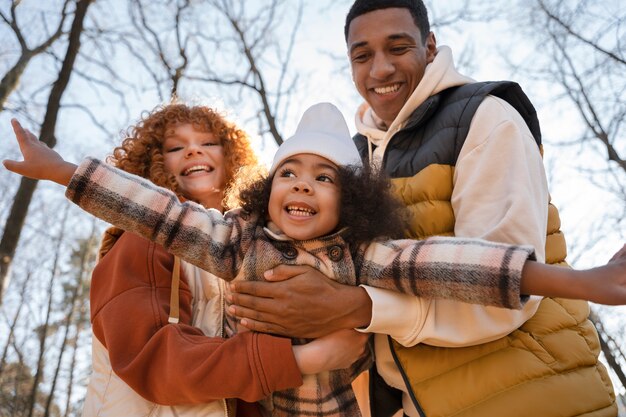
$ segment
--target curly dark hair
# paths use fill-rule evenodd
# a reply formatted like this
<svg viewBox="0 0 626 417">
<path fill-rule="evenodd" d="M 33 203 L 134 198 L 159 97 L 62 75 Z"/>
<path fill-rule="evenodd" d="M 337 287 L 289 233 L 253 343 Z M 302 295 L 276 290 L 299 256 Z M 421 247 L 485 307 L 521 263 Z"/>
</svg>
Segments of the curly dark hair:
<svg viewBox="0 0 626 417">
<path fill-rule="evenodd" d="M 425 42 L 430 32 L 430 27 L 427 10 L 422 0 L 356 0 L 351 7 L 346 17 L 344 29 L 345 39 L 347 42 L 350 25 L 353 19 L 366 13 L 382 9 L 391 8 L 405 8 L 409 10 L 416 26 L 419 30 L 423 42 Z"/>
<path fill-rule="evenodd" d="M 407 215 L 404 205 L 393 195 L 390 182 L 387 177 L 368 166 L 361 168 L 350 166 L 338 167 L 338 176 L 340 187 L 340 219 L 336 230 L 347 228 L 344 239 L 354 248 L 360 244 L 382 238 L 395 239 L 403 238 L 406 227 Z M 250 182 L 238 191 L 239 202 L 246 213 L 259 215 L 259 219 L 266 219 L 268 215 L 268 208 L 273 177 L 263 176 Z M 237 192 L 236 188 L 231 191 Z"/>
<path fill-rule="evenodd" d="M 126 138 L 122 141 L 121 145 L 115 148 L 112 155 L 107 158 L 107 162 L 125 171 L 148 179 L 157 185 L 179 193 L 178 185 L 173 175 L 165 171 L 163 152 L 162 148 L 166 131 L 179 124 L 189 123 L 199 130 L 212 133 L 219 139 L 223 149 L 225 169 L 225 189 L 231 187 L 237 170 L 243 166 L 255 165 L 258 163 L 256 155 L 252 149 L 248 135 L 228 120 L 216 110 L 206 106 L 191 106 L 180 103 L 174 102 L 169 104 L 159 106 L 149 112 L 144 113 L 137 124 L 129 127 L 125 133 Z"/>
</svg>

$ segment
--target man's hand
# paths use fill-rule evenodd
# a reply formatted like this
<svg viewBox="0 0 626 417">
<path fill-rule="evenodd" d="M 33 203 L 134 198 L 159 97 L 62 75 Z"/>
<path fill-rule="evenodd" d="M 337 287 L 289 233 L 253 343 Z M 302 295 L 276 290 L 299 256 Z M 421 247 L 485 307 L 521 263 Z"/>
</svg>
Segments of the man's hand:
<svg viewBox="0 0 626 417">
<path fill-rule="evenodd" d="M 51 149 L 44 143 L 38 140 L 36 136 L 31 132 L 23 128 L 17 120 L 12 119 L 11 122 L 20 150 L 24 159 L 23 161 L 4 160 L 3 163 L 8 170 L 27 177 L 40 180 L 51 180 L 64 186 L 68 185 L 71 178 L 76 169 L 76 165 L 66 162 L 58 153 Z"/>
<path fill-rule="evenodd" d="M 339 284 L 325 276 L 320 272 L 309 266 L 293 266 L 282 265 L 266 272 L 265 277 L 269 282 L 231 282 L 231 290 L 229 312 L 242 319 L 240 323 L 251 330 L 294 337 L 317 338 L 337 330 L 368 326 L 371 319 L 371 300 L 363 288 Z"/>
</svg>

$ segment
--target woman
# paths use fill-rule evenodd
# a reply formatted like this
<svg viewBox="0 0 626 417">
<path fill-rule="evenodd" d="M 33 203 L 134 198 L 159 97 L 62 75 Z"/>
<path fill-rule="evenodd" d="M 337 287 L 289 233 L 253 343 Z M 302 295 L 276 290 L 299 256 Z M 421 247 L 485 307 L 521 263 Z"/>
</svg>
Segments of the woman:
<svg viewBox="0 0 626 417">
<path fill-rule="evenodd" d="M 176 269 L 175 259 L 160 246 L 118 229 L 109 229 L 103 241 L 100 260 L 93 273 L 91 292 L 91 317 L 93 329 L 93 371 L 85 403 L 84 416 L 192 415 L 196 416 L 259 415 L 256 405 L 224 398 L 239 398 L 253 403 L 274 391 L 296 387 L 302 383 L 302 374 L 347 367 L 363 353 L 366 336 L 350 331 L 342 332 L 307 345 L 291 347 L 291 340 L 258 333 L 245 332 L 225 340 L 222 333 L 225 292 L 224 283 L 210 274 L 184 262 Z M 175 191 L 181 198 L 196 201 L 206 207 L 224 211 L 224 192 L 231 184 L 236 168 L 257 164 L 246 134 L 213 110 L 202 106 L 191 107 L 181 104 L 171 104 L 154 110 L 128 131 L 128 136 L 109 159 L 112 164 L 128 172 L 148 178 L 155 184 Z M 176 289 L 176 271 L 180 272 L 180 289 Z M 178 315 L 175 307 L 179 299 L 180 306 Z"/>
</svg>

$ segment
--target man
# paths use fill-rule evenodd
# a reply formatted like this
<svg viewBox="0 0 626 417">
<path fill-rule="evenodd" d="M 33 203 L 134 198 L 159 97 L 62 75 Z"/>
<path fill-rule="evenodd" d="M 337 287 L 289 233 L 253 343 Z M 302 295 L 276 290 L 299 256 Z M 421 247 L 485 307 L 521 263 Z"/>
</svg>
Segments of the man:
<svg viewBox="0 0 626 417">
<path fill-rule="evenodd" d="M 357 111 L 355 140 L 362 154 L 393 178 L 394 186 L 411 213 L 409 236 L 417 238 L 438 234 L 478 237 L 496 241 L 534 244 L 539 259 L 555 263 L 565 259 L 565 244 L 558 225 L 558 212 L 550 203 L 540 152 L 540 133 L 533 107 L 515 83 L 479 83 L 456 72 L 449 47 L 437 48 L 434 34 L 430 31 L 426 9 L 420 0 L 357 0 L 347 14 L 345 32 L 354 83 L 365 102 Z M 315 337 L 341 327 L 360 327 L 375 334 L 376 368 L 373 378 L 372 403 L 374 415 L 390 415 L 401 406 L 408 416 L 542 416 L 617 415 L 614 394 L 604 366 L 598 363 L 599 345 L 585 302 L 531 298 L 522 311 L 511 311 L 439 300 L 430 301 L 365 287 L 353 289 L 337 286 L 305 268 L 279 267 L 265 275 L 269 280 L 292 279 L 275 283 L 237 283 L 232 308 L 250 328 L 294 336 Z M 403 391 L 401 396 L 387 389 L 387 385 Z"/>
</svg>

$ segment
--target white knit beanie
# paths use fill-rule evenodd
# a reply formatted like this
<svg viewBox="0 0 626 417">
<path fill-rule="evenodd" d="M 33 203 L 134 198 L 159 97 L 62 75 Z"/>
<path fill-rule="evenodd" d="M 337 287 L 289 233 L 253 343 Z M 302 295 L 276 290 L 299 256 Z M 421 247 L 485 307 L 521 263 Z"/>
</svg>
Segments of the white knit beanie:
<svg viewBox="0 0 626 417">
<path fill-rule="evenodd" d="M 305 111 L 299 123 L 294 135 L 289 138 L 280 146 L 275 154 L 269 175 L 273 175 L 277 167 L 286 159 L 297 154 L 314 154 L 325 158 L 339 166 L 353 166 L 362 167 L 362 161 L 357 149 L 350 135 L 346 122 L 338 108 L 329 103 L 319 103 L 312 106 Z"/>
</svg>

